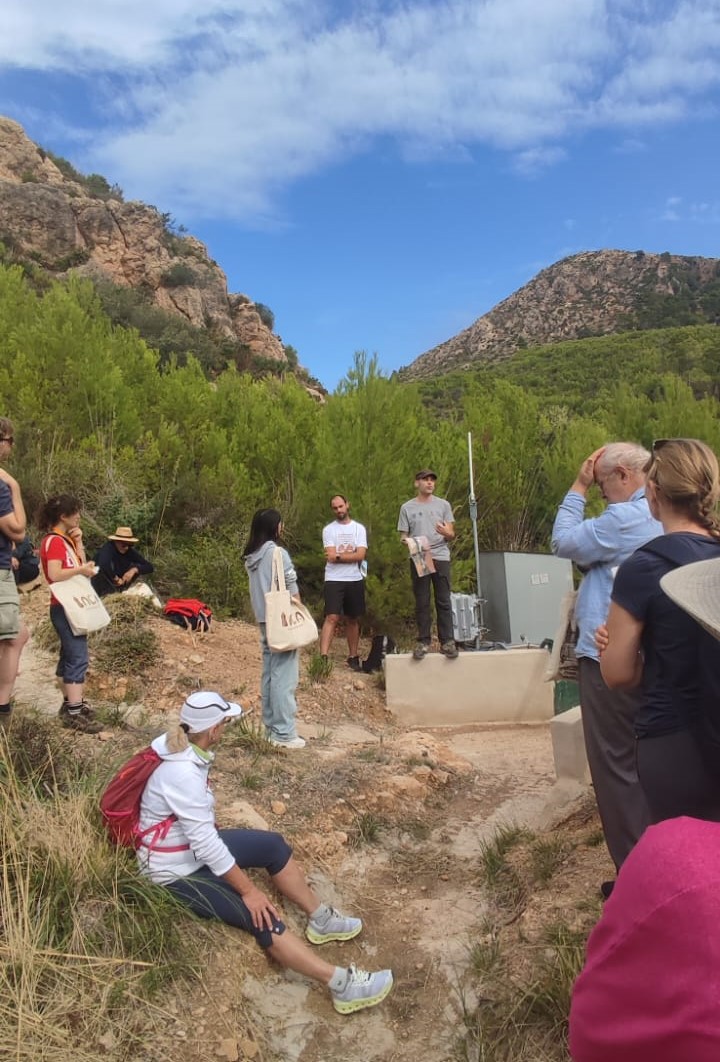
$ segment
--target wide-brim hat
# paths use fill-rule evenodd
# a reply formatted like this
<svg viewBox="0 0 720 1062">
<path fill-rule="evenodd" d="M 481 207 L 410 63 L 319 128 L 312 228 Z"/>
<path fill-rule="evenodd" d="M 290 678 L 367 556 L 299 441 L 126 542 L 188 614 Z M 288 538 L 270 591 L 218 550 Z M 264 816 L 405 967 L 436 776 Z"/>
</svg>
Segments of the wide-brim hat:
<svg viewBox="0 0 720 1062">
<path fill-rule="evenodd" d="M 133 535 L 132 529 L 131 527 L 119 526 L 113 534 L 107 536 L 108 540 L 114 541 L 125 542 L 130 544 L 139 542 L 139 539 Z"/>
<path fill-rule="evenodd" d="M 415 479 L 418 480 L 424 478 L 431 477 L 437 481 L 437 474 L 434 470 L 427 468 L 422 469 L 415 474 Z"/>
<path fill-rule="evenodd" d="M 198 691 L 189 695 L 182 706 L 180 713 L 180 722 L 188 725 L 191 733 L 200 733 L 209 729 L 216 724 L 232 718 L 238 718 L 243 715 L 243 708 L 237 703 L 228 701 L 215 691 Z"/>
<path fill-rule="evenodd" d="M 680 607 L 716 638 L 720 640 L 720 557 L 681 566 L 664 575 L 660 582 L 662 590 Z"/>
</svg>

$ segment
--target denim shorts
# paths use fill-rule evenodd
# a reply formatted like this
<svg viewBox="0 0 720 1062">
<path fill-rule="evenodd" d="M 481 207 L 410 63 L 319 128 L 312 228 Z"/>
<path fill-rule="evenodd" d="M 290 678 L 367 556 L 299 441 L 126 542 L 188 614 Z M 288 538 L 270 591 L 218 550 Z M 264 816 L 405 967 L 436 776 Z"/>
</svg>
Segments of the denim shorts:
<svg viewBox="0 0 720 1062">
<path fill-rule="evenodd" d="M 60 654 L 56 671 L 56 676 L 62 679 L 65 683 L 80 684 L 84 682 L 89 662 L 87 636 L 74 634 L 66 617 L 63 607 L 59 604 L 51 604 L 50 609 L 50 618 L 60 639 Z"/>
</svg>

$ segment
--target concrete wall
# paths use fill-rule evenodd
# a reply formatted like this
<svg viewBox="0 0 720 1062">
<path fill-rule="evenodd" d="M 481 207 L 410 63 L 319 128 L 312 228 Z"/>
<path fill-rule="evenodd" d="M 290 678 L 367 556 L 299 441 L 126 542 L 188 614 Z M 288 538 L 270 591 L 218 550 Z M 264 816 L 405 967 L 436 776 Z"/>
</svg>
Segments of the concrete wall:
<svg viewBox="0 0 720 1062">
<path fill-rule="evenodd" d="M 577 706 L 555 717 L 551 722 L 550 726 L 556 775 L 558 779 L 572 779 L 583 784 L 589 784 L 591 780 L 585 749 L 581 708 Z"/>
<path fill-rule="evenodd" d="M 492 722 L 523 722 L 549 720 L 553 715 L 554 684 L 543 680 L 549 654 L 543 649 L 516 649 L 461 652 L 457 659 L 449 660 L 439 653 L 428 654 L 422 661 L 415 661 L 410 654 L 389 655 L 386 659 L 386 696 L 388 709 L 395 713 L 399 722 L 427 727 Z"/>
</svg>

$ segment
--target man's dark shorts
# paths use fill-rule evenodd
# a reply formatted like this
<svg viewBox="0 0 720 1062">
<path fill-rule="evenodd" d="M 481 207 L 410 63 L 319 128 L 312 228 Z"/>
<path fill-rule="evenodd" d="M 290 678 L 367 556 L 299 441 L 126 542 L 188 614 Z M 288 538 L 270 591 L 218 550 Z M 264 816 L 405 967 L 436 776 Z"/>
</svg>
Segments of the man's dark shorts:
<svg viewBox="0 0 720 1062">
<path fill-rule="evenodd" d="M 325 581 L 324 586 L 325 615 L 344 615 L 349 618 L 359 618 L 365 614 L 365 580 L 349 581 Z"/>
</svg>

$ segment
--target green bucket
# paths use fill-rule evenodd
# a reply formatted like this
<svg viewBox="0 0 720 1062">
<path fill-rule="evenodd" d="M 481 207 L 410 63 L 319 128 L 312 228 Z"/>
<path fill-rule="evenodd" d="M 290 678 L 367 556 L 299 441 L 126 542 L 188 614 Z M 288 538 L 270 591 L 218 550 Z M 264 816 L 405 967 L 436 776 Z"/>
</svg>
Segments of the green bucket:
<svg viewBox="0 0 720 1062">
<path fill-rule="evenodd" d="M 580 704 L 580 700 L 579 687 L 577 682 L 570 680 L 561 680 L 555 682 L 554 696 L 554 711 L 555 715 L 560 714 Z"/>
</svg>

